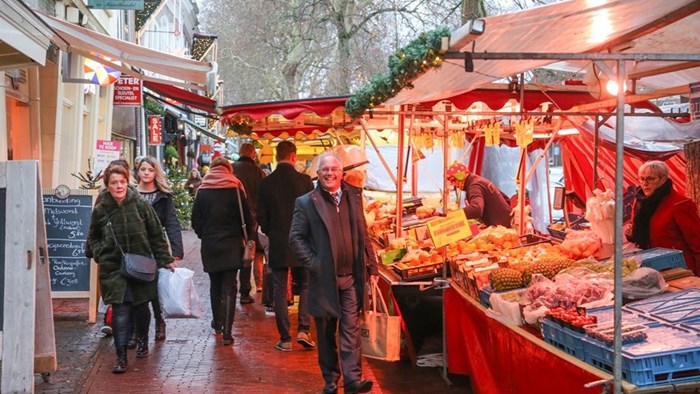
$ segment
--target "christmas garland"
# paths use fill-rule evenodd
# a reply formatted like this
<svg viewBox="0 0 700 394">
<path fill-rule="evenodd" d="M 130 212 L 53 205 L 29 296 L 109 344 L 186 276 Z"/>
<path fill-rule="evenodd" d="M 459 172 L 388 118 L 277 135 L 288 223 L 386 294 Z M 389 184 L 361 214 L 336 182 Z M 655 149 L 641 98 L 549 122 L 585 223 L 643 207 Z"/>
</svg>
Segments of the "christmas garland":
<svg viewBox="0 0 700 394">
<path fill-rule="evenodd" d="M 388 65 L 389 69 L 388 75 L 384 74 L 375 75 L 371 80 L 370 84 L 363 87 L 347 100 L 345 104 L 345 112 L 353 118 L 361 116 L 367 109 L 371 109 L 393 97 L 404 88 L 413 88 L 411 82 L 417 77 L 429 69 L 440 67 L 443 61 L 440 52 L 443 37 L 450 37 L 450 30 L 444 27 L 422 34 L 418 38 L 389 57 Z"/>
</svg>

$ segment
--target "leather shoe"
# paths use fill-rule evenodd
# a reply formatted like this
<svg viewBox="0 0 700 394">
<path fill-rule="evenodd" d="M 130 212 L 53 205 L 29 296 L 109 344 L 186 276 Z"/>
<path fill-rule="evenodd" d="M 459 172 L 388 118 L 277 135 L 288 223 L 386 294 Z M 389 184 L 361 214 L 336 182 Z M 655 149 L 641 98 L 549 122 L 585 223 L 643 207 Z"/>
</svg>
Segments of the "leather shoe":
<svg viewBox="0 0 700 394">
<path fill-rule="evenodd" d="M 336 394 L 338 393 L 338 389 L 337 384 L 333 383 L 328 383 L 324 386 L 323 390 L 323 394 Z"/>
<path fill-rule="evenodd" d="M 373 382 L 369 380 L 362 380 L 358 381 L 355 381 L 345 385 L 345 393 L 348 394 L 365 393 L 369 392 L 372 388 Z"/>
</svg>

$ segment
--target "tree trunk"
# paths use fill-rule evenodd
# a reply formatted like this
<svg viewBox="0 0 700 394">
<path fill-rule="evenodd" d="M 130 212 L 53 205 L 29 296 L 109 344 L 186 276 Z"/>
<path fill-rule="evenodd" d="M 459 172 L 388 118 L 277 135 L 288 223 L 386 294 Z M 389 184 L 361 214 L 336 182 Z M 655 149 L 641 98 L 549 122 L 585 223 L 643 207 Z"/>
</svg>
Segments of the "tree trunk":
<svg viewBox="0 0 700 394">
<path fill-rule="evenodd" d="M 462 4 L 462 23 L 465 24 L 471 20 L 485 17 L 486 15 L 484 0 L 464 0 Z"/>
<path fill-rule="evenodd" d="M 686 195 L 700 207 L 700 141 L 697 141 L 685 144 L 686 170 Z"/>
</svg>

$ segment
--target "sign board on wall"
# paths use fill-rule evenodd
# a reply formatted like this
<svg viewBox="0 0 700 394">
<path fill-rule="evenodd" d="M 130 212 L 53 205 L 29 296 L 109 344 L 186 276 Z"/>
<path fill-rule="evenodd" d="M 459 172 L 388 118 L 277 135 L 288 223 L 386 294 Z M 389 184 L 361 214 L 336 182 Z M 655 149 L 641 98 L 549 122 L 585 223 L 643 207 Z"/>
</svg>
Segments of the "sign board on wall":
<svg viewBox="0 0 700 394">
<path fill-rule="evenodd" d="M 135 10 L 144 10 L 144 0 L 88 0 L 88 7 L 92 8 L 101 9 L 112 9 Z"/>
<path fill-rule="evenodd" d="M 140 79 L 126 76 L 123 76 L 118 79 L 114 85 L 114 89 L 113 106 L 142 106 L 142 82 Z"/>
<path fill-rule="evenodd" d="M 149 115 L 148 117 L 149 145 L 162 145 L 162 126 L 163 118 L 158 115 Z"/>
<path fill-rule="evenodd" d="M 121 141 L 97 140 L 95 153 L 94 157 L 93 172 L 96 175 L 99 171 L 103 171 L 111 161 L 119 159 L 121 154 Z"/>
</svg>

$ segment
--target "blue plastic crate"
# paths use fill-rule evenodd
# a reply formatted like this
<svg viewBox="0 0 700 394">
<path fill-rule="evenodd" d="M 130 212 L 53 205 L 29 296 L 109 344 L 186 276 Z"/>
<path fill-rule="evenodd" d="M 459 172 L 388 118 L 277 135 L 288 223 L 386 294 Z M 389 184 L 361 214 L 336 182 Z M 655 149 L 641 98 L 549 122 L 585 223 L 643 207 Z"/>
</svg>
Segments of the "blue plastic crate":
<svg viewBox="0 0 700 394">
<path fill-rule="evenodd" d="M 677 292 L 664 294 L 648 298 L 647 299 L 629 303 L 624 307 L 671 323 L 680 323 L 697 319 L 700 319 L 700 289 L 691 288 Z"/>
<path fill-rule="evenodd" d="M 555 322 L 549 319 L 543 319 L 541 326 L 542 335 L 545 341 L 546 342 L 563 351 L 581 360 L 585 361 L 585 356 L 584 345 L 582 340 L 585 335 L 570 329 L 562 326 Z"/>
<path fill-rule="evenodd" d="M 693 381 L 700 381 L 700 337 L 697 333 L 664 323 L 658 323 L 647 328 L 647 341 L 622 346 L 622 375 L 623 379 L 637 386 L 647 386 L 671 384 Z M 599 341 L 585 336 L 582 340 L 586 362 L 602 370 L 612 373 L 613 357 L 613 348 Z"/>
<path fill-rule="evenodd" d="M 653 268 L 659 271 L 672 268 L 687 268 L 682 252 L 674 249 L 658 248 L 651 248 L 653 249 L 642 250 L 623 254 L 623 258 L 633 258 L 641 262 L 641 266 Z"/>
</svg>

